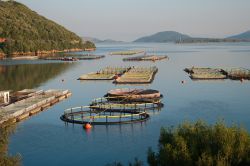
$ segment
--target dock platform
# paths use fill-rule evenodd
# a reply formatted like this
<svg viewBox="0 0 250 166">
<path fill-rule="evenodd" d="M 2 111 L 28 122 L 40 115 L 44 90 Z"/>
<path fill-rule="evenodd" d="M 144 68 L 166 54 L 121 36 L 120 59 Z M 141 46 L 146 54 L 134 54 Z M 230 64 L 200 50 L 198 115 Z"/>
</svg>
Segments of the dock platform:
<svg viewBox="0 0 250 166">
<path fill-rule="evenodd" d="M 39 112 L 44 110 L 53 105 L 61 101 L 66 98 L 68 98 L 71 94 L 72 93 L 68 90 L 47 90 L 32 96 L 19 101 L 15 102 L 11 104 L 0 108 L 0 125 L 8 121 L 10 121 L 14 123 L 22 120 Z"/>
</svg>

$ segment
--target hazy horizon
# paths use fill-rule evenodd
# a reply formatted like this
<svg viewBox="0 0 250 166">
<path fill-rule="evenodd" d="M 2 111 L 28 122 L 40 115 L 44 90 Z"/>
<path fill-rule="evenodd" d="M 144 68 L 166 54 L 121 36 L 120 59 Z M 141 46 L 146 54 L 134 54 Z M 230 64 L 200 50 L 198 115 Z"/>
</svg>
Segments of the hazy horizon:
<svg viewBox="0 0 250 166">
<path fill-rule="evenodd" d="M 91 37 L 102 39 L 110 39 L 126 41 L 132 41 L 140 37 L 153 34 L 162 31 L 175 31 L 195 37 L 219 37 L 221 38 L 244 32 L 250 29 L 250 22 L 249 20 L 250 10 L 249 11 L 250 1 L 246 0 L 241 0 L 237 1 L 233 0 L 212 0 L 208 1 L 192 0 L 187 1 L 183 0 L 125 0 L 109 0 L 97 2 L 96 0 L 74 0 L 70 1 L 52 0 L 48 1 L 40 0 L 33 1 L 29 0 L 17 0 L 40 14 L 62 25 L 80 36 Z"/>
</svg>

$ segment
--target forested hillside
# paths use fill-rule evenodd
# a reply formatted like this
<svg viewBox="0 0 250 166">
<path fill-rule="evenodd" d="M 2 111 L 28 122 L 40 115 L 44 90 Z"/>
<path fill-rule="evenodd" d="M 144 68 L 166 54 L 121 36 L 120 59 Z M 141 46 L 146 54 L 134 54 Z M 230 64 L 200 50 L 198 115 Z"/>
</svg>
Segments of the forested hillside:
<svg viewBox="0 0 250 166">
<path fill-rule="evenodd" d="M 31 52 L 49 51 L 54 50 L 59 50 L 76 49 L 74 48 L 82 49 L 86 48 L 95 47 L 93 43 L 89 42 L 83 43 L 81 38 L 74 33 L 69 31 L 62 26 L 42 16 L 31 10 L 23 4 L 13 1 L 9 1 L 5 2 L 0 0 L 0 52 L 10 55 L 14 53 Z"/>
</svg>

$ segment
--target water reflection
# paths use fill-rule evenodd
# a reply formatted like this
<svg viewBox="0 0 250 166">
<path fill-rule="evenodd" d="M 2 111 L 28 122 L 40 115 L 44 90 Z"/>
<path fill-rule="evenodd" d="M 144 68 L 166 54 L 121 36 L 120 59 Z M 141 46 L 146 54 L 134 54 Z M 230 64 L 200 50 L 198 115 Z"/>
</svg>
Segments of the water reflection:
<svg viewBox="0 0 250 166">
<path fill-rule="evenodd" d="M 30 64 L 20 65 L 4 66 L 0 66 L 0 90 L 9 90 L 7 89 L 14 90 L 20 90 L 29 88 L 30 89 L 35 88 L 39 86 L 43 83 L 44 83 L 50 79 L 51 79 L 67 70 L 75 64 L 65 63 L 58 63 L 54 64 L 50 63 L 51 64 Z"/>
<path fill-rule="evenodd" d="M 15 130 L 16 125 L 9 125 L 5 126 L 0 126 L 0 165 L 20 165 L 21 160 L 21 156 L 19 154 L 14 156 L 8 156 L 8 139 L 11 133 L 12 134 Z"/>
</svg>

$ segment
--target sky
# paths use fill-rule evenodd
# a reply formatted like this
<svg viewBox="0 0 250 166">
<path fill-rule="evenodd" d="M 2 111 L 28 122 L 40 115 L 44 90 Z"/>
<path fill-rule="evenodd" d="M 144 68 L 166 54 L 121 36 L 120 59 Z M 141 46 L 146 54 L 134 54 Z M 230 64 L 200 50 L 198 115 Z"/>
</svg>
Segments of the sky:
<svg viewBox="0 0 250 166">
<path fill-rule="evenodd" d="M 22 3 L 23 3 L 38 13 L 62 25 L 72 31 L 81 36 L 94 37 L 101 39 L 110 39 L 126 41 L 132 41 L 140 37 L 153 34 L 157 32 L 171 30 L 176 31 L 196 37 L 225 37 L 250 30 L 250 0 L 67 0 L 17 0 Z"/>
</svg>

